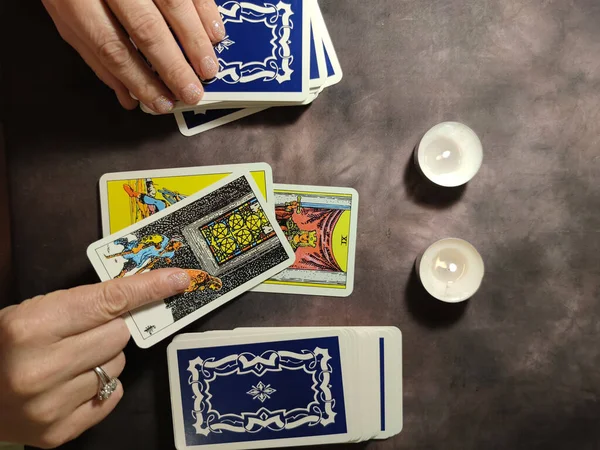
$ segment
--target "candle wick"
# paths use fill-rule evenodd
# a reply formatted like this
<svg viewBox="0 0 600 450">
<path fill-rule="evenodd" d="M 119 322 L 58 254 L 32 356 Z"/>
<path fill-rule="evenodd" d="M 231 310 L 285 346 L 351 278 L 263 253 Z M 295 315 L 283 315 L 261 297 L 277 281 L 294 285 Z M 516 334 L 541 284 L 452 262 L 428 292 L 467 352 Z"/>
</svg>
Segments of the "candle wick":
<svg viewBox="0 0 600 450">
<path fill-rule="evenodd" d="M 447 150 L 443 152 L 441 153 L 443 154 L 436 156 L 436 160 L 438 161 L 442 159 L 446 159 L 450 157 L 451 153 L 449 150 Z"/>
</svg>

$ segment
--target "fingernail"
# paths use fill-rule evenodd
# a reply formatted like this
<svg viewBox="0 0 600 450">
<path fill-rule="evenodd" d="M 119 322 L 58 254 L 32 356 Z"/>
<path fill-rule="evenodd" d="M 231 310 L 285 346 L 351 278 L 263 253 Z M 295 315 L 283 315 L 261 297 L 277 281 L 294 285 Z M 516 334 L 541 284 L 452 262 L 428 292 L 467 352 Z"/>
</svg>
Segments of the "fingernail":
<svg viewBox="0 0 600 450">
<path fill-rule="evenodd" d="M 168 113 L 172 111 L 174 107 L 174 105 L 173 101 L 166 97 L 161 95 L 161 96 L 156 99 L 153 103 L 153 107 L 156 112 L 160 114 L 164 114 Z"/>
<path fill-rule="evenodd" d="M 169 276 L 169 280 L 174 290 L 178 291 L 182 291 L 188 288 L 190 281 L 190 277 L 187 272 L 183 271 L 178 272 L 173 274 Z"/>
<path fill-rule="evenodd" d="M 219 41 L 221 41 L 225 38 L 226 34 L 225 31 L 224 26 L 221 21 L 214 20 L 212 23 L 212 27 L 214 38 Z"/>
<path fill-rule="evenodd" d="M 203 91 L 198 85 L 191 83 L 181 91 L 181 99 L 187 104 L 192 105 L 198 103 L 201 99 L 203 95 Z"/>
<path fill-rule="evenodd" d="M 217 75 L 218 71 L 218 67 L 217 63 L 213 57 L 209 56 L 205 56 L 201 61 L 201 67 L 202 75 L 204 79 L 212 79 Z"/>
</svg>

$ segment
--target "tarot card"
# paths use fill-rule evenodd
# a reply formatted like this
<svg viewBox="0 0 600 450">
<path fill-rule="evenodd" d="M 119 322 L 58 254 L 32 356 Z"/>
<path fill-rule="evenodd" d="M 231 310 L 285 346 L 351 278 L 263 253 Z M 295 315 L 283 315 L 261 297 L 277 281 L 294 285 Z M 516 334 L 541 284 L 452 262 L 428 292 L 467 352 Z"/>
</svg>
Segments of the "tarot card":
<svg viewBox="0 0 600 450">
<path fill-rule="evenodd" d="M 215 47 L 219 66 L 219 72 L 215 79 L 205 82 L 205 100 L 236 101 L 272 101 L 276 102 L 293 101 L 303 101 L 308 93 L 309 69 L 310 9 L 305 6 L 313 1 L 290 0 L 273 3 L 261 0 L 216 0 L 228 36 Z"/>
<path fill-rule="evenodd" d="M 184 135 L 189 137 L 220 126 L 267 109 L 272 104 L 268 102 L 251 102 L 257 107 L 245 108 L 243 103 L 210 101 L 203 100 L 200 107 L 179 104 L 174 113 L 180 132 Z M 302 104 L 307 105 L 316 99 L 317 93 L 327 77 L 327 70 L 324 53 L 324 48 L 321 39 L 317 41 L 312 17 L 317 13 L 318 5 L 315 1 L 311 9 L 310 54 L 310 93 Z M 142 109 L 147 113 L 156 114 L 143 105 Z M 306 6 L 310 6 L 314 2 L 309 2 Z"/>
<path fill-rule="evenodd" d="M 356 409 L 349 395 L 355 385 L 351 382 L 352 350 L 347 343 L 346 333 L 341 330 L 316 330 L 289 333 L 279 336 L 275 332 L 265 336 L 237 334 L 230 336 L 209 335 L 196 340 L 176 340 L 168 348 L 169 375 L 176 446 L 177 449 L 202 448 L 262 448 L 351 441 L 356 438 Z"/>
<path fill-rule="evenodd" d="M 255 337 L 262 340 L 276 337 L 281 340 L 287 340 L 294 336 L 306 336 L 315 332 L 339 332 L 348 343 L 347 363 L 352 367 L 350 372 L 354 377 L 344 377 L 344 385 L 350 388 L 351 395 L 348 401 L 347 411 L 359 410 L 360 414 L 354 440 L 359 441 L 374 439 L 386 439 L 401 432 L 403 419 L 402 376 L 402 334 L 398 328 L 389 326 L 372 326 L 370 327 L 324 327 L 240 328 L 199 333 L 189 333 L 177 336 L 172 342 L 181 344 L 185 342 L 188 346 L 211 339 L 221 339 L 236 336 Z"/>
<path fill-rule="evenodd" d="M 214 47 L 219 65 L 219 72 L 215 78 L 204 82 L 205 95 L 202 102 L 215 101 L 271 101 L 275 103 L 304 101 L 309 91 L 310 52 L 310 17 L 317 0 L 289 0 L 272 3 L 265 0 L 215 0 L 227 33 L 225 38 Z"/>
<path fill-rule="evenodd" d="M 297 327 L 237 328 L 231 331 L 218 331 L 180 335 L 175 339 L 191 341 L 198 340 L 198 335 L 206 336 L 216 334 L 222 336 L 233 333 L 266 336 L 273 334 L 284 336 L 289 333 L 317 330 L 325 331 L 344 330 L 357 336 L 357 340 L 350 345 L 358 350 L 359 371 L 361 371 L 359 389 L 353 393 L 358 396 L 361 411 L 369 411 L 369 414 L 363 415 L 360 422 L 363 429 L 363 434 L 360 440 L 377 439 L 386 439 L 401 432 L 403 424 L 402 357 L 402 333 L 397 327 L 387 326 L 371 326 L 369 327 Z"/>
<path fill-rule="evenodd" d="M 324 56 L 326 68 L 326 77 L 321 86 L 320 90 L 322 90 L 338 83 L 342 80 L 343 72 L 330 35 L 323 17 L 321 10 L 317 8 L 314 13 L 313 18 L 313 23 L 315 23 L 315 40 L 317 41 L 321 40 L 323 47 Z"/>
<path fill-rule="evenodd" d="M 311 9 L 310 46 L 310 80 L 309 84 L 311 91 L 318 90 L 322 85 L 327 75 L 327 70 L 324 52 L 324 47 L 320 36 L 322 34 L 315 29 L 321 25 L 322 16 L 317 2 L 315 2 Z"/>
<path fill-rule="evenodd" d="M 240 119 L 258 113 L 268 108 L 262 107 L 260 108 L 230 109 L 208 109 L 210 110 L 176 112 L 175 116 L 180 132 L 185 136 L 190 137 Z"/>
<path fill-rule="evenodd" d="M 293 265 L 255 288 L 253 291 L 316 295 L 337 296 L 343 297 L 350 295 L 353 289 L 358 209 L 358 194 L 354 189 L 348 188 L 324 187 L 274 184 L 275 209 L 277 221 L 295 252 L 296 259 Z"/>
<path fill-rule="evenodd" d="M 177 267 L 187 270 L 193 281 L 183 294 L 138 309 L 124 316 L 135 342 L 141 347 L 147 348 L 208 313 L 291 265 L 294 260 L 294 254 L 276 220 L 271 208 L 266 203 L 250 173 L 235 173 L 151 216 L 89 246 L 87 254 L 102 282 L 165 267 Z"/>
<path fill-rule="evenodd" d="M 229 34 L 216 48 L 221 70 L 216 78 L 207 82 L 205 97 L 197 104 L 191 106 L 178 101 L 174 109 L 181 132 L 187 136 L 200 133 L 257 112 L 255 108 L 266 108 L 271 106 L 304 105 L 310 104 L 325 87 L 341 81 L 342 72 L 318 4 L 315 0 L 288 0 L 288 4 L 282 1 L 276 6 L 258 1 L 246 2 L 219 0 L 221 13 L 228 31 L 230 22 L 236 35 L 243 35 L 246 29 L 256 29 L 260 32 L 244 38 L 236 37 L 242 44 L 233 49 L 235 43 Z M 283 42 L 283 37 L 272 34 L 278 28 L 277 21 L 292 22 L 292 28 L 281 27 L 280 34 L 288 32 L 298 45 L 297 32 L 302 27 L 302 57 L 291 53 L 297 48 L 292 41 Z M 180 113 L 193 111 L 198 115 L 217 108 L 231 111 L 196 117 L 190 113 L 184 118 Z M 302 95 L 285 91 L 298 81 L 302 72 Z M 146 105 L 140 104 L 144 112 L 155 115 Z M 293 12 L 293 19 L 285 18 L 288 10 Z M 260 41 L 261 45 L 256 45 L 256 40 L 264 34 L 266 38 Z M 249 53 L 244 46 L 252 45 L 253 53 Z M 266 33 L 262 26 L 269 21 Z M 298 23 L 298 16 L 302 17 L 302 24 Z M 257 8 L 262 10 L 261 14 L 255 13 Z M 200 128 L 191 131 L 192 126 Z M 253 58 L 257 61 L 245 61 Z M 265 47 L 263 41 L 269 44 Z"/>
<path fill-rule="evenodd" d="M 234 172 L 246 170 L 251 173 L 267 203 L 272 203 L 272 169 L 267 163 L 249 163 L 245 164 L 194 167 L 111 173 L 102 176 L 99 183 L 102 218 L 102 226 L 103 236 L 115 233 L 125 228 L 159 212 L 222 179 Z"/>
</svg>

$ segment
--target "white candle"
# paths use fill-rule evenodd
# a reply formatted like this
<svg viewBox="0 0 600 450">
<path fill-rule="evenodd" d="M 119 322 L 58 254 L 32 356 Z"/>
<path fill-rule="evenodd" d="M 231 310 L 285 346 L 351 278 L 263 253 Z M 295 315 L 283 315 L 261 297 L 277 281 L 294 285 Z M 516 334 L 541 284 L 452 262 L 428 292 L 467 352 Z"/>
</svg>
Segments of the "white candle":
<svg viewBox="0 0 600 450">
<path fill-rule="evenodd" d="M 436 242 L 429 247 L 417 261 L 416 269 L 420 279 L 427 292 L 439 300 L 450 303 L 457 303 L 468 299 L 479 289 L 484 275 L 484 263 L 478 251 L 469 243 L 461 239 L 447 238 Z"/>
<path fill-rule="evenodd" d="M 462 185 L 471 180 L 480 169 L 483 158 L 483 152 L 481 142 L 475 132 L 466 125 L 456 122 L 444 122 L 433 127 L 423 137 L 415 154 L 415 159 L 423 174 L 431 181 L 441 186 L 448 187 L 454 187 Z"/>
</svg>

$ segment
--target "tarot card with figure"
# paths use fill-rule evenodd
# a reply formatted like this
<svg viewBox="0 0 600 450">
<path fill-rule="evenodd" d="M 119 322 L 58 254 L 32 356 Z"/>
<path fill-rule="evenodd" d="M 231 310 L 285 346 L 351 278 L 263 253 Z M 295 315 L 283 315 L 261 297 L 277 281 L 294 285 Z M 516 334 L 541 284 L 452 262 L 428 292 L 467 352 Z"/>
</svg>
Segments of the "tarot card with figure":
<svg viewBox="0 0 600 450">
<path fill-rule="evenodd" d="M 353 289 L 358 207 L 358 193 L 354 189 L 344 188 L 274 184 L 274 192 L 276 217 L 295 253 L 296 259 L 293 265 L 255 288 L 254 291 L 300 294 L 336 296 L 344 297 L 350 295 Z"/>
<path fill-rule="evenodd" d="M 250 171 L 267 203 L 272 203 L 272 169 L 267 163 L 250 163 L 244 164 L 194 167 L 122 172 L 105 174 L 99 181 L 102 218 L 102 226 L 103 236 L 118 232 L 124 228 L 155 214 L 237 171 Z"/>
<path fill-rule="evenodd" d="M 294 254 L 270 207 L 265 202 L 252 176 L 248 172 L 234 174 L 117 233 L 88 246 L 88 256 L 99 276 L 104 281 L 166 267 L 175 267 L 187 270 L 193 280 L 186 292 L 170 299 L 140 308 L 126 316 L 126 322 L 137 344 L 145 349 L 274 275 L 293 263 Z"/>
<path fill-rule="evenodd" d="M 174 340 L 168 348 L 168 363 L 176 449 L 204 448 L 221 448 L 234 449 L 280 447 L 322 443 L 347 442 L 357 438 L 356 404 L 352 395 L 353 381 L 352 365 L 354 349 L 348 344 L 348 334 L 342 330 L 315 330 L 278 335 L 274 333 L 264 336 L 237 334 L 226 336 L 208 336 L 193 340 Z"/>
</svg>

